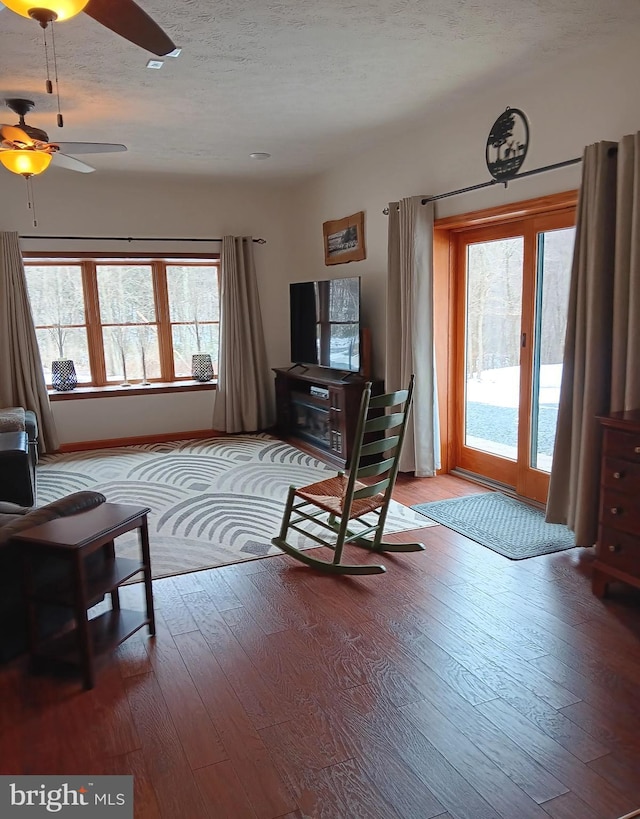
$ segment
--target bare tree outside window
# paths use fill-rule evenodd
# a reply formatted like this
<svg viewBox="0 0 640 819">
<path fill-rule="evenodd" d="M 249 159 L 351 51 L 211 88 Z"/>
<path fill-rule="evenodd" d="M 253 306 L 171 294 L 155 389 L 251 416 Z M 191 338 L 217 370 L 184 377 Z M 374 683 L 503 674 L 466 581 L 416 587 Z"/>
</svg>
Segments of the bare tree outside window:
<svg viewBox="0 0 640 819">
<path fill-rule="evenodd" d="M 82 268 L 78 265 L 26 265 L 25 270 L 30 301 L 46 383 L 51 384 L 51 361 L 68 358 L 73 360 L 79 382 L 90 383 L 92 379 L 89 360 L 82 277 Z"/>
<path fill-rule="evenodd" d="M 167 265 L 167 287 L 169 295 L 170 317 L 173 347 L 175 376 L 187 376 L 191 374 L 192 362 L 192 354 L 200 352 L 210 354 L 216 368 L 219 345 L 219 295 L 217 275 L 218 267 L 211 265 Z"/>
</svg>

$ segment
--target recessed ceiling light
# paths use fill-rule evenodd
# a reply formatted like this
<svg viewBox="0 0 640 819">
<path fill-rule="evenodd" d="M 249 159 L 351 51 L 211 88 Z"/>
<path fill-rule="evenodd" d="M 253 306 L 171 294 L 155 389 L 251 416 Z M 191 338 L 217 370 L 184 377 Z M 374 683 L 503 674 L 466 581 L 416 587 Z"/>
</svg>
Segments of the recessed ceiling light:
<svg viewBox="0 0 640 819">
<path fill-rule="evenodd" d="M 271 157 L 271 154 L 264 152 L 254 152 L 249 155 L 251 159 L 259 160 L 263 160 L 267 159 Z"/>
<path fill-rule="evenodd" d="M 162 60 L 157 60 L 151 59 L 147 62 L 146 67 L 152 69 L 161 69 L 164 63 Z"/>
<path fill-rule="evenodd" d="M 169 57 L 175 58 L 179 56 L 181 54 L 182 48 L 178 47 L 164 56 Z"/>
</svg>

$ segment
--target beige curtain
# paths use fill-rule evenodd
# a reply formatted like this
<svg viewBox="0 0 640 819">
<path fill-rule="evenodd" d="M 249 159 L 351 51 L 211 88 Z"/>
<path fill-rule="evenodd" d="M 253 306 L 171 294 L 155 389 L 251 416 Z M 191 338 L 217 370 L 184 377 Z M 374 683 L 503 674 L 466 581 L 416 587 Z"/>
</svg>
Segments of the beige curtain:
<svg viewBox="0 0 640 819">
<path fill-rule="evenodd" d="M 275 422 L 270 389 L 270 373 L 268 369 L 251 237 L 225 236 L 222 241 L 220 313 L 219 373 L 213 419 L 213 428 L 228 433 L 251 432 L 267 429 Z"/>
<path fill-rule="evenodd" d="M 385 390 L 391 391 L 407 387 L 411 373 L 415 374 L 414 398 L 399 467 L 402 472 L 413 472 L 420 477 L 433 477 L 440 466 L 440 451 L 433 326 L 433 203 L 421 204 L 422 197 L 411 197 L 389 205 Z"/>
<path fill-rule="evenodd" d="M 39 429 L 39 449 L 42 453 L 55 451 L 58 446 L 57 435 L 46 388 L 27 290 L 26 280 L 18 234 L 14 232 L 0 232 L 0 407 L 20 406 L 36 413 Z"/>
<path fill-rule="evenodd" d="M 601 435 L 596 416 L 640 406 L 640 134 L 624 137 L 620 144 L 604 142 L 587 147 L 584 154 L 569 302 L 569 309 L 557 430 L 547 509 L 547 521 L 567 524 L 575 533 L 577 546 L 592 546 L 597 538 Z"/>
</svg>

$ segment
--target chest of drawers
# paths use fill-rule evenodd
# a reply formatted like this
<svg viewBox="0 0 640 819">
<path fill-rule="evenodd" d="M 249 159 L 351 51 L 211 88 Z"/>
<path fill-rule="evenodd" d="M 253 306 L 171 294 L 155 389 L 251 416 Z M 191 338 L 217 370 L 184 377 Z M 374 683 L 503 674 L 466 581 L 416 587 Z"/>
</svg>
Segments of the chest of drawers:
<svg viewBox="0 0 640 819">
<path fill-rule="evenodd" d="M 640 588 L 640 409 L 613 414 L 599 419 L 603 429 L 603 439 L 600 494 L 599 527 L 596 558 L 593 568 L 592 589 L 597 596 L 605 596 L 610 580 L 620 580 Z"/>
</svg>

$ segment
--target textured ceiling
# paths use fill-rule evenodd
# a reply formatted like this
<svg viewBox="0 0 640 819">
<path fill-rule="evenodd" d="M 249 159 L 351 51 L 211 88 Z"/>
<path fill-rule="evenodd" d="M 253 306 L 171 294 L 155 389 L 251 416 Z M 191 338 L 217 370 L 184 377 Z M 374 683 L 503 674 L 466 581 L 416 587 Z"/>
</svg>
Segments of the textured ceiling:
<svg viewBox="0 0 640 819">
<path fill-rule="evenodd" d="M 510 73 L 521 74 L 586 45 L 605 45 L 640 24 L 640 3 L 633 0 L 279 0 L 137 0 L 183 50 L 178 59 L 167 58 L 161 71 L 144 68 L 150 56 L 82 14 L 55 28 L 65 129 L 55 126 L 55 100 L 43 93 L 45 73 L 41 31 L 36 23 L 3 9 L 0 15 L 0 97 L 23 96 L 36 100 L 36 110 L 26 121 L 48 131 L 51 140 L 124 142 L 129 153 L 82 157 L 101 170 L 111 169 L 256 177 L 293 177 L 321 171 L 389 128 L 424 112 L 450 94 L 473 93 L 480 85 Z M 254 151 L 269 151 L 273 159 L 256 163 L 247 156 Z M 0 109 L 0 122 L 15 124 L 16 117 L 7 109 Z"/>
</svg>

